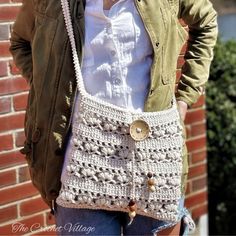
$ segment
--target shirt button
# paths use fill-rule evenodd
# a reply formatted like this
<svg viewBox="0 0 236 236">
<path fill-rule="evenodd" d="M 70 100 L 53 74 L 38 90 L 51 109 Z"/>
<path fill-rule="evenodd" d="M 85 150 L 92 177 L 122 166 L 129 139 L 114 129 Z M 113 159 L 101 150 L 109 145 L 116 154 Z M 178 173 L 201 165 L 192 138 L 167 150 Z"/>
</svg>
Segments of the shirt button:
<svg viewBox="0 0 236 236">
<path fill-rule="evenodd" d="M 115 97 L 120 97 L 122 95 L 118 92 L 114 92 L 113 95 Z"/>
<path fill-rule="evenodd" d="M 121 83 L 121 79 L 117 78 L 114 80 L 114 82 L 116 85 L 120 85 Z"/>
<path fill-rule="evenodd" d="M 111 50 L 111 52 L 110 52 L 112 56 L 115 56 L 116 55 L 116 51 L 115 50 Z"/>
</svg>

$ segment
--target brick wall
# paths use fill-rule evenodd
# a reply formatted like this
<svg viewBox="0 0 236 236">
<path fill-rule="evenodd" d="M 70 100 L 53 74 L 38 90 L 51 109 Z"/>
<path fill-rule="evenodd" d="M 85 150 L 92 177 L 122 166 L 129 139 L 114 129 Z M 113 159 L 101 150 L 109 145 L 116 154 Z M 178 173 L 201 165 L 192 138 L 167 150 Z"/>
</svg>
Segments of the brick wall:
<svg viewBox="0 0 236 236">
<path fill-rule="evenodd" d="M 26 102 L 28 93 L 28 86 L 13 63 L 11 56 L 8 50 L 9 46 L 9 37 L 12 24 L 16 16 L 20 6 L 20 0 L 0 0 L 0 234 L 5 235 L 19 234 L 22 235 L 28 233 L 35 235 L 52 235 L 51 231 L 44 231 L 42 227 L 47 227 L 53 224 L 53 219 L 49 218 L 47 207 L 38 196 L 37 191 L 30 182 L 29 175 L 24 156 L 18 152 L 23 143 L 24 139 L 23 126 Z M 205 114 L 205 99 L 203 95 L 197 103 L 188 111 L 186 119 L 186 126 L 188 138 L 187 143 L 189 154 L 189 161 L 190 165 L 187 192 L 186 206 L 191 209 L 194 220 L 207 212 L 207 200 L 206 147 Z M 184 62 L 183 54 L 186 48 L 185 45 L 179 58 L 177 76 L 177 82 L 180 77 L 181 73 L 180 69 Z M 13 233 L 14 229 L 18 232 Z"/>
</svg>

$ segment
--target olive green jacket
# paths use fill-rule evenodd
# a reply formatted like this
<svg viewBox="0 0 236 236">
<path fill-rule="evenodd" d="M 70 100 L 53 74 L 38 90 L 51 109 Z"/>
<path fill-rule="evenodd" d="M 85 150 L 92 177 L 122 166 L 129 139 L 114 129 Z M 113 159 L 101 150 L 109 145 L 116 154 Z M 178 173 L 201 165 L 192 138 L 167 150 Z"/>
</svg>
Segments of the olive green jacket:
<svg viewBox="0 0 236 236">
<path fill-rule="evenodd" d="M 21 70 L 23 76 L 29 81 L 30 89 L 25 121 L 25 131 L 26 139 L 24 147 L 21 152 L 25 154 L 28 162 L 33 184 L 37 187 L 45 201 L 50 205 L 58 195 L 60 188 L 60 178 L 68 137 L 71 131 L 71 120 L 76 90 L 76 84 L 70 46 L 64 23 L 63 16 L 59 0 L 24 0 L 22 8 L 13 27 L 10 50 L 16 64 Z M 184 43 L 188 37 L 188 49 L 185 56 L 186 62 L 183 68 L 183 72 L 176 94 L 177 100 L 185 101 L 190 106 L 195 102 L 201 94 L 208 78 L 210 63 L 213 56 L 213 49 L 217 36 L 216 12 L 208 0 L 134 0 L 135 4 L 150 38 L 154 53 L 150 76 L 150 90 L 145 102 L 145 111 L 159 111 L 169 107 L 174 93 L 176 77 L 177 58 Z M 84 13 L 85 1 L 79 0 L 69 0 L 76 41 L 80 60 L 83 55 L 84 31 Z M 186 146 L 185 145 L 183 158 L 184 166 L 183 183 L 184 187 L 188 167 L 187 162 Z M 181 17 L 189 27 L 189 35 L 181 26 L 179 22 Z"/>
</svg>

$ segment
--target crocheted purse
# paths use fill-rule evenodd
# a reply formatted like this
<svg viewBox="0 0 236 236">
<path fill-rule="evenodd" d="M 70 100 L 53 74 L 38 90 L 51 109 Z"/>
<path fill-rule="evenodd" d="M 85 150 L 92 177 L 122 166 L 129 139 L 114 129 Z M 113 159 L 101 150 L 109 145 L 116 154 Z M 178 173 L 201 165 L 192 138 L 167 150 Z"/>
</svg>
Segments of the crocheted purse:
<svg viewBox="0 0 236 236">
<path fill-rule="evenodd" d="M 161 220 L 178 221 L 178 206 L 181 196 L 182 154 L 182 150 L 184 142 L 183 137 L 183 128 L 180 121 L 180 116 L 177 108 L 175 99 L 173 99 L 172 107 L 166 110 L 157 112 L 133 112 L 108 103 L 94 97 L 87 93 L 84 86 L 79 63 L 68 4 L 67 0 L 61 0 L 65 23 L 71 45 L 78 90 L 80 94 L 79 98 L 78 113 L 72 128 L 72 147 L 69 160 L 66 167 L 66 179 L 63 181 L 59 197 L 57 199 L 57 203 L 65 207 L 112 210 L 128 212 L 131 220 L 135 217 L 136 213 Z"/>
</svg>

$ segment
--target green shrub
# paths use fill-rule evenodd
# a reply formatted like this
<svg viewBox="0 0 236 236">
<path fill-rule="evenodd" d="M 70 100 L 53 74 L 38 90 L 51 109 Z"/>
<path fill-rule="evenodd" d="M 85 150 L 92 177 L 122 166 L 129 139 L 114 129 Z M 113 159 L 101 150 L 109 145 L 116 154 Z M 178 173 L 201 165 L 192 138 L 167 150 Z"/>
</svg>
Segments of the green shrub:
<svg viewBox="0 0 236 236">
<path fill-rule="evenodd" d="M 223 42 L 219 40 L 215 49 L 215 56 L 211 68 L 210 76 L 206 92 L 207 120 L 208 152 L 208 175 L 209 197 L 209 233 L 212 235 L 227 234 L 229 235 L 236 234 L 236 42 L 234 41 Z"/>
</svg>

